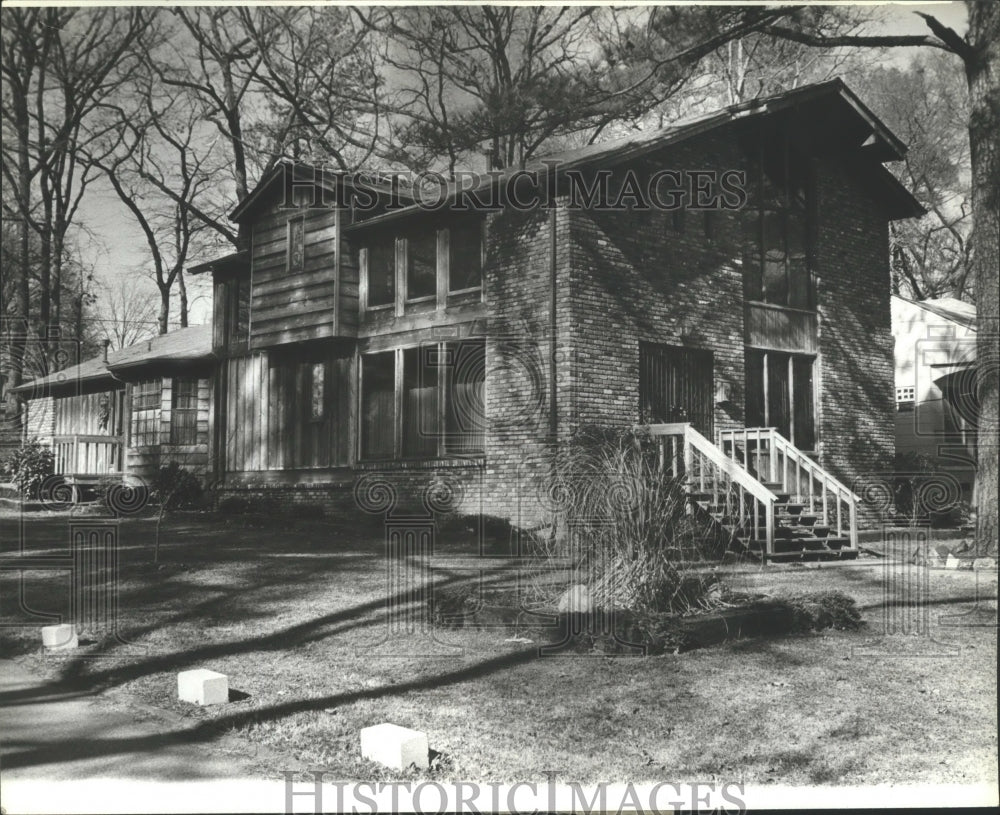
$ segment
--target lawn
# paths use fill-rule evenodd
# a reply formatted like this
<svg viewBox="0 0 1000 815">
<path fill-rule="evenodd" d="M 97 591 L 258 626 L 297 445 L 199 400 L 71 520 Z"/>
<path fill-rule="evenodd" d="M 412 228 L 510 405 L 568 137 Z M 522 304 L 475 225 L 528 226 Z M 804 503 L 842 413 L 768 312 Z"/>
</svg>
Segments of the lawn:
<svg viewBox="0 0 1000 815">
<path fill-rule="evenodd" d="M 265 520 L 177 514 L 164 525 L 159 565 L 152 562 L 153 520 L 123 520 L 119 530 L 119 630 L 127 644 L 88 659 L 99 645 L 86 645 L 70 657 L 39 656 L 37 629 L 9 627 L 29 620 L 19 606 L 18 572 L 0 571 L 1 656 L 13 656 L 70 688 L 101 689 L 101 704 L 158 710 L 206 741 L 234 735 L 251 755 L 260 746 L 265 773 L 276 777 L 291 766 L 326 770 L 337 778 L 413 778 L 542 781 L 549 770 L 565 781 L 670 781 L 859 785 L 886 783 L 997 783 L 996 574 L 932 570 L 918 608 L 899 552 L 841 564 L 726 566 L 719 570 L 734 589 L 776 595 L 837 589 L 855 598 L 867 623 L 864 629 L 731 642 L 685 653 L 633 658 L 579 655 L 539 657 L 538 644 L 505 628 L 436 630 L 433 639 L 401 636 L 386 627 L 386 595 L 406 586 L 387 582 L 384 531 L 369 523 L 278 518 Z M 429 771 L 398 773 L 373 766 L 359 757 L 358 730 L 385 720 L 427 731 L 435 759 Z M 176 702 L 176 672 L 202 666 L 228 674 L 235 698 L 227 705 L 201 709 Z M 37 569 L 23 572 L 24 601 L 37 612 L 66 613 L 68 574 Z M 438 541 L 431 573 L 438 582 L 474 579 L 481 564 L 467 540 Z M 29 519 L 25 526 L 26 555 L 41 556 L 67 552 L 68 516 Z M 15 516 L 0 517 L 4 554 L 15 552 L 19 533 Z M 926 612 L 927 630 L 899 631 L 903 613 Z"/>
</svg>

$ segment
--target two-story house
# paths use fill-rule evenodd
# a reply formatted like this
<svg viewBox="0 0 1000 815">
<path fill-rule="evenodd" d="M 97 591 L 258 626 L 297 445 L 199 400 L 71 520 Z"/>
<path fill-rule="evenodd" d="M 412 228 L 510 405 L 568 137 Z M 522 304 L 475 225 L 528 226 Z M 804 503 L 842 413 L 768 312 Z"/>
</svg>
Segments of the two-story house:
<svg viewBox="0 0 1000 815">
<path fill-rule="evenodd" d="M 338 175 L 315 176 L 310 168 L 277 167 L 231 215 L 247 237 L 248 249 L 190 270 L 212 273 L 215 285 L 213 465 L 221 490 L 378 509 L 385 490 L 526 522 L 538 512 L 552 450 L 583 426 L 653 424 L 682 448 L 689 479 L 697 472 L 702 490 L 735 489 L 759 511 L 748 534 L 777 553 L 775 528 L 795 512 L 829 536 L 854 544 L 858 492 L 890 469 L 894 450 L 893 340 L 890 327 L 888 221 L 921 214 L 921 207 L 882 164 L 901 158 L 905 148 L 843 83 L 836 80 L 732 107 L 693 121 L 563 153 L 449 188 L 439 200 L 402 204 Z"/>
</svg>

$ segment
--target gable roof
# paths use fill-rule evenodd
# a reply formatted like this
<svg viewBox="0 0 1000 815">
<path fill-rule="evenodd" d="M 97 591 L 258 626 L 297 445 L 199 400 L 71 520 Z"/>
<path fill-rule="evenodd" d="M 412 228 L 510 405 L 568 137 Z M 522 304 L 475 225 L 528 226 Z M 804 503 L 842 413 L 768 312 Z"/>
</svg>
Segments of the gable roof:
<svg viewBox="0 0 1000 815">
<path fill-rule="evenodd" d="M 367 191 L 394 195 L 409 202 L 413 200 L 412 195 L 405 189 L 395 188 L 363 173 L 349 173 L 345 171 L 331 171 L 326 168 L 300 162 L 282 161 L 263 177 L 243 201 L 239 202 L 229 215 L 231 221 L 238 223 L 243 220 L 274 192 L 279 185 L 287 182 L 287 173 L 291 170 L 293 182 L 298 186 L 311 184 L 335 196 L 343 186 L 354 187 L 362 180 Z"/>
<path fill-rule="evenodd" d="M 939 298 L 920 301 L 912 300 L 894 295 L 895 298 L 901 301 L 918 307 L 934 315 L 972 330 L 977 329 L 977 311 L 975 305 L 953 298 Z"/>
<path fill-rule="evenodd" d="M 210 325 L 200 325 L 177 330 L 141 342 L 109 354 L 107 363 L 102 357 L 95 357 L 53 373 L 24 383 L 13 390 L 13 392 L 25 392 L 45 386 L 50 390 L 73 386 L 79 383 L 114 382 L 116 372 L 137 371 L 146 366 L 169 363 L 179 364 L 200 362 L 212 357 L 212 330 Z"/>
<path fill-rule="evenodd" d="M 524 168 L 515 167 L 490 175 L 471 188 L 454 186 L 448 190 L 447 202 L 453 201 L 461 194 L 474 194 L 526 172 L 542 177 L 555 168 L 559 172 L 587 166 L 608 167 L 630 161 L 734 122 L 769 116 L 811 103 L 810 116 L 820 123 L 839 122 L 841 126 L 824 128 L 841 138 L 854 142 L 855 148 L 873 159 L 871 183 L 895 205 L 896 218 L 924 215 L 925 209 L 912 195 L 880 162 L 902 159 L 907 147 L 872 113 L 839 77 L 831 80 L 730 106 L 709 114 L 682 121 L 661 129 L 638 132 L 619 138 L 541 156 L 528 161 Z M 359 231 L 428 210 L 417 204 L 346 225 L 345 231 Z M 851 129 L 845 126 L 845 116 L 851 123 Z"/>
</svg>

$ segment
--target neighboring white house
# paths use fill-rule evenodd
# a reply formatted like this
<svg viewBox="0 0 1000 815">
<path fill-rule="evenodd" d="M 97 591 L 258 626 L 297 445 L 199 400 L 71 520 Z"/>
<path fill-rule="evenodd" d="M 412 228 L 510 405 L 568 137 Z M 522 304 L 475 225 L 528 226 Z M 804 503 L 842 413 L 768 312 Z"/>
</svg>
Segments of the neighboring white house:
<svg viewBox="0 0 1000 815">
<path fill-rule="evenodd" d="M 976 370 L 976 306 L 951 298 L 945 298 L 916 302 L 893 295 L 891 304 L 893 333 L 895 342 L 896 428 L 896 454 L 917 453 L 933 459 L 939 467 L 953 474 L 962 486 L 963 497 L 970 499 L 974 480 L 978 413 L 975 384 Z"/>
</svg>

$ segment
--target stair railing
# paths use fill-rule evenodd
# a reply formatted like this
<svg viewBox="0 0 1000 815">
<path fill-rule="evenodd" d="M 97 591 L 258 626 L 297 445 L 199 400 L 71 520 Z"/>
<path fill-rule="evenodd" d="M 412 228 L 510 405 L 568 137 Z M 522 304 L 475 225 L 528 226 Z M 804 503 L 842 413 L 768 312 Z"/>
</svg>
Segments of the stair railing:
<svg viewBox="0 0 1000 815">
<path fill-rule="evenodd" d="M 797 448 L 774 428 L 746 428 L 734 430 L 719 430 L 718 443 L 724 454 L 753 467 L 754 471 L 776 483 L 796 501 L 808 505 L 810 513 L 815 512 L 821 513 L 823 525 L 835 531 L 837 537 L 847 537 L 851 549 L 858 548 L 857 523 L 858 497 L 817 462 Z"/>
<path fill-rule="evenodd" d="M 774 554 L 776 496 L 733 457 L 728 456 L 717 446 L 688 423 L 648 425 L 650 435 L 660 440 L 660 464 L 665 467 L 669 462 L 675 474 L 685 478 L 690 488 L 711 496 L 713 504 L 719 505 L 722 497 L 728 503 L 734 496 L 736 505 L 741 508 L 741 517 L 736 520 L 737 525 L 744 524 L 743 511 L 745 511 L 745 521 L 750 527 L 749 538 L 759 538 L 760 529 L 764 529 L 765 555 Z"/>
</svg>

